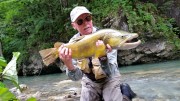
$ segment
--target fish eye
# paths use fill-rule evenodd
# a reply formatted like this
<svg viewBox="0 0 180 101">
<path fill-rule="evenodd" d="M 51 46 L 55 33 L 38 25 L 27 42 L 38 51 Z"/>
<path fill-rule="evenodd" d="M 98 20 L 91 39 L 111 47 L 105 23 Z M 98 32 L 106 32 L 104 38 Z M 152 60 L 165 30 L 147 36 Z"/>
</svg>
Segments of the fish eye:
<svg viewBox="0 0 180 101">
<path fill-rule="evenodd" d="M 127 37 L 129 35 L 122 35 L 121 38 L 123 39 Z"/>
<path fill-rule="evenodd" d="M 125 36 L 121 36 L 121 38 L 125 38 Z"/>
</svg>

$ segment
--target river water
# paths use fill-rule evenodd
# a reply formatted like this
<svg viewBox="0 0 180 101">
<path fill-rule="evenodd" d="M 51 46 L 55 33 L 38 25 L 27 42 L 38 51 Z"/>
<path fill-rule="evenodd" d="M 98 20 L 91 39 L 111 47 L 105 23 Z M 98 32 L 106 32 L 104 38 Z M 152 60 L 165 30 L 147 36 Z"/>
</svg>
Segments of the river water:
<svg viewBox="0 0 180 101">
<path fill-rule="evenodd" d="M 129 66 L 126 68 L 121 68 L 122 74 L 124 76 L 123 81 L 126 82 L 131 85 L 132 89 L 137 93 L 139 98 L 141 99 L 145 99 L 145 101 L 180 101 L 180 60 L 175 60 L 177 61 L 171 61 L 159 63 L 150 64 L 146 64 L 134 66 Z"/>
<path fill-rule="evenodd" d="M 180 101 L 180 60 L 176 60 L 174 61 L 170 61 L 158 63 L 148 64 L 137 65 L 129 66 L 125 66 L 119 69 L 122 75 L 122 82 L 125 82 L 129 84 L 134 92 L 137 94 L 137 99 L 136 97 L 134 101 Z M 25 84 L 32 89 L 28 92 L 34 92 L 38 91 L 42 92 L 42 99 L 52 99 L 58 96 L 69 93 L 68 91 L 75 91 L 79 90 L 80 93 L 81 84 L 80 86 L 80 81 L 76 82 L 71 82 L 73 81 L 67 79 L 69 78 L 64 74 L 66 73 L 62 73 L 60 74 L 56 74 L 46 75 L 27 77 L 19 77 L 19 81 L 21 84 Z"/>
</svg>

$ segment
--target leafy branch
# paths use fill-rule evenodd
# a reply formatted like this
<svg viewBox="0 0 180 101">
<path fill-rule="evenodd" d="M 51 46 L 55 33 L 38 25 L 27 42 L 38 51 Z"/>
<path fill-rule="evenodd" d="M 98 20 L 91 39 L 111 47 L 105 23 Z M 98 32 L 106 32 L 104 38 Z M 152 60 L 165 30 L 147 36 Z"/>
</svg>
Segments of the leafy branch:
<svg viewBox="0 0 180 101">
<path fill-rule="evenodd" d="M 13 56 L 10 62 L 7 64 L 6 60 L 2 57 L 0 57 L 0 101 L 19 101 L 14 94 L 12 94 L 9 90 L 3 83 L 3 81 L 4 79 L 9 80 L 21 91 L 18 81 L 18 77 L 16 67 L 16 62 L 20 54 L 20 52 L 13 52 Z M 27 101 L 35 101 L 35 100 L 31 98 Z M 31 99 L 33 100 L 30 100 Z"/>
</svg>

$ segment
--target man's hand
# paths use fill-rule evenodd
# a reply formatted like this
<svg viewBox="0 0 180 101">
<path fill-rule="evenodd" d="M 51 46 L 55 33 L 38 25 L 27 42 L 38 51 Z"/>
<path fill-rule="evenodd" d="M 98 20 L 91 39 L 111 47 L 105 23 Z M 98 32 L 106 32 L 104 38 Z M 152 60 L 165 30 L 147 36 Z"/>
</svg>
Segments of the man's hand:
<svg viewBox="0 0 180 101">
<path fill-rule="evenodd" d="M 112 50 L 111 46 L 108 44 L 107 43 L 106 48 L 107 53 L 111 52 Z M 101 40 L 99 40 L 96 42 L 96 46 L 98 46 L 103 44 L 105 43 Z"/>
<path fill-rule="evenodd" d="M 69 70 L 74 70 L 74 67 L 72 63 L 72 52 L 70 48 L 69 50 L 66 46 L 65 48 L 64 45 L 62 45 L 60 46 L 58 52 L 59 50 L 59 58 L 62 60 Z"/>
</svg>

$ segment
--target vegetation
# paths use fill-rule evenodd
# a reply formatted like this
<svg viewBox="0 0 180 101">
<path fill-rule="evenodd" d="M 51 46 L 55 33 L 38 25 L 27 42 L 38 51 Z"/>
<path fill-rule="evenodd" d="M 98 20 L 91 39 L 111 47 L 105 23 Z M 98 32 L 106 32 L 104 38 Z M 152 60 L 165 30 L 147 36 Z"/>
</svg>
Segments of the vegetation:
<svg viewBox="0 0 180 101">
<path fill-rule="evenodd" d="M 79 5 L 83 5 L 90 9 L 93 13 L 93 17 L 96 23 L 96 25 L 102 27 L 101 21 L 108 16 L 117 16 L 118 10 L 122 9 L 124 14 L 127 18 L 128 25 L 129 27 L 129 31 L 142 33 L 143 40 L 147 40 L 151 37 L 155 37 L 157 38 L 162 37 L 166 39 L 171 43 L 175 45 L 177 49 L 180 49 L 180 42 L 176 35 L 173 31 L 177 31 L 179 32 L 177 28 L 173 27 L 174 20 L 167 18 L 161 14 L 158 10 L 156 5 L 149 3 L 140 2 L 140 0 L 92 0 L 94 1 L 88 0 L 52 0 L 35 0 L 0 0 L 0 39 L 3 46 L 3 53 L 6 58 L 10 61 L 10 54 L 14 51 L 20 51 L 22 55 L 21 56 L 19 61 L 24 62 L 28 59 L 32 51 L 38 51 L 45 48 L 52 47 L 56 41 L 67 42 L 72 36 L 75 32 L 72 28 L 70 24 L 70 20 L 69 15 L 70 11 L 74 6 Z"/>
<path fill-rule="evenodd" d="M 11 61 L 7 64 L 6 60 L 2 57 L 0 57 L 0 101 L 19 101 L 14 94 L 13 95 L 5 85 L 3 82 L 4 78 L 5 79 L 12 81 L 12 82 L 17 88 L 21 90 L 18 83 L 18 78 L 16 68 L 16 62 L 20 54 L 19 52 L 13 52 L 13 57 Z M 32 98 L 31 98 L 26 101 L 36 101 L 36 99 Z"/>
<path fill-rule="evenodd" d="M 144 37 L 142 38 L 145 40 L 152 39 L 149 37 L 158 38 L 164 38 L 168 40 L 169 40 L 169 42 L 174 44 L 178 50 L 179 48 L 180 50 L 180 41 L 178 37 L 175 32 L 178 31 L 179 33 L 179 29 L 177 27 L 173 27 L 173 22 L 174 24 L 175 20 L 171 18 L 168 18 L 164 16 L 160 12 L 156 6 L 156 5 L 146 2 L 148 3 L 141 2 L 138 0 L 120 0 L 120 4 L 122 8 L 124 13 L 126 16 L 128 20 L 129 30 L 132 32 L 136 32 L 145 33 L 140 35 Z"/>
</svg>

